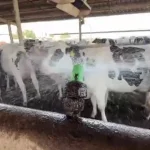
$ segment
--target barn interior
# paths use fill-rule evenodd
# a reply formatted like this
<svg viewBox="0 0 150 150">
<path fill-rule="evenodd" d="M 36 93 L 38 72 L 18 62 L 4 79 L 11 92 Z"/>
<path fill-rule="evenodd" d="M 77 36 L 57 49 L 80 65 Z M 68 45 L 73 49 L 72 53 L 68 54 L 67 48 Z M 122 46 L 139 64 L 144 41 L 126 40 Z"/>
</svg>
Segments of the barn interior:
<svg viewBox="0 0 150 150">
<path fill-rule="evenodd" d="M 37 76 L 41 89 L 42 96 L 41 100 L 37 99 L 34 95 L 36 95 L 30 80 L 25 80 L 29 100 L 27 109 L 22 106 L 22 98 L 21 91 L 15 89 L 13 81 L 11 79 L 11 89 L 8 94 L 6 90 L 6 83 L 1 82 L 2 97 L 5 101 L 0 104 L 0 113 L 1 123 L 0 122 L 1 133 L 0 131 L 2 143 L 0 149 L 10 149 L 18 150 L 24 147 L 24 149 L 37 149 L 41 150 L 50 149 L 56 150 L 63 149 L 70 149 L 75 150 L 80 148 L 89 150 L 93 149 L 96 150 L 101 148 L 104 149 L 144 149 L 149 149 L 150 143 L 150 122 L 145 119 L 147 114 L 145 110 L 142 106 L 144 103 L 143 99 L 145 99 L 145 93 L 139 93 L 138 95 L 130 94 L 122 94 L 110 92 L 108 104 L 106 111 L 108 118 L 112 123 L 104 123 L 100 121 L 101 117 L 99 112 L 95 119 L 90 119 L 90 115 L 92 111 L 92 106 L 90 100 L 86 101 L 85 106 L 86 109 L 82 112 L 81 116 L 83 117 L 81 123 L 72 122 L 74 123 L 67 122 L 61 102 L 58 98 L 58 92 L 55 87 L 48 86 L 55 82 L 37 72 Z M 21 23 L 60 20 L 64 20 L 78 18 L 79 20 L 79 40 L 82 41 L 82 23 L 86 17 L 104 16 L 150 12 L 150 0 L 68 0 L 1 0 L 0 5 L 0 25 L 7 24 L 11 43 L 14 43 L 11 29 L 11 25 L 17 26 L 19 41 L 22 45 L 24 38 L 22 32 Z M 45 87 L 49 87 L 46 90 Z M 138 98 L 138 103 L 136 102 Z"/>
</svg>

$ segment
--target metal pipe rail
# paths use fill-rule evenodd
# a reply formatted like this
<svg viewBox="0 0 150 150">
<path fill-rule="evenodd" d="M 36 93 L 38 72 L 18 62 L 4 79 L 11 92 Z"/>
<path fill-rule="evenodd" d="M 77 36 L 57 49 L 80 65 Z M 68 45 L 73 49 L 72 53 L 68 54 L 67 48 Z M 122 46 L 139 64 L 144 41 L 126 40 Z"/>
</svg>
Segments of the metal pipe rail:
<svg viewBox="0 0 150 150">
<path fill-rule="evenodd" d="M 126 32 L 124 33 L 131 32 L 150 32 L 150 29 L 146 29 L 144 30 L 127 30 L 113 31 L 105 31 L 91 32 L 82 32 L 82 34 L 96 34 L 103 33 L 101 34 L 106 33 L 121 33 Z M 64 33 L 55 33 L 53 34 L 49 34 L 52 35 L 60 35 Z M 78 33 L 66 33 L 69 34 L 73 34 L 71 35 L 76 34 L 80 34 Z"/>
<path fill-rule="evenodd" d="M 78 149 L 87 150 L 144 150 L 149 150 L 150 144 L 150 130 L 131 127 L 123 125 L 120 125 L 112 123 L 105 123 L 92 119 L 88 119 L 82 118 L 80 123 L 75 122 L 71 122 L 66 119 L 65 115 L 61 114 L 44 111 L 35 110 L 27 108 L 12 106 L 8 105 L 0 104 L 0 142 L 1 140 L 0 148 L 1 150 L 5 149 L 18 150 L 22 149 L 25 150 L 70 150 L 80 150 Z"/>
</svg>

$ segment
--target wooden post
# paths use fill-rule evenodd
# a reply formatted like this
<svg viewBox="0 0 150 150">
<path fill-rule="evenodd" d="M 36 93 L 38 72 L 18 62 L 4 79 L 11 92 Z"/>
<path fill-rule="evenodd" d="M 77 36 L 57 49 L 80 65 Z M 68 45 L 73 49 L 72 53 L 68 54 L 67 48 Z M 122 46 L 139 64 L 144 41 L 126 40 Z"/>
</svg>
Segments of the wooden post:
<svg viewBox="0 0 150 150">
<path fill-rule="evenodd" d="M 79 41 L 83 40 L 82 39 L 82 29 L 81 18 L 79 18 Z"/>
<path fill-rule="evenodd" d="M 23 38 L 24 40 L 21 26 L 20 14 L 19 11 L 18 0 L 13 0 L 13 5 L 15 14 L 15 18 L 16 22 L 18 35 L 19 41 L 22 45 L 23 42 Z"/>
<path fill-rule="evenodd" d="M 13 43 L 14 43 L 13 38 L 11 27 L 11 25 L 12 24 L 8 23 L 8 29 L 10 38 L 10 42 Z"/>
</svg>

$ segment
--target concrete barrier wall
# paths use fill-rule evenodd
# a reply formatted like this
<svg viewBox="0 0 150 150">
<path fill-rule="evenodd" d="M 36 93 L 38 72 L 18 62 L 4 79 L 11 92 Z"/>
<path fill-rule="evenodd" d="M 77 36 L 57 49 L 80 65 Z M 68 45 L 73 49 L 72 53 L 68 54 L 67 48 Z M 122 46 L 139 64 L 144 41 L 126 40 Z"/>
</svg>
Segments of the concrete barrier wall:
<svg viewBox="0 0 150 150">
<path fill-rule="evenodd" d="M 150 130 L 137 128 L 114 124 L 115 123 L 103 123 L 103 122 L 90 119 L 81 118 L 81 123 L 71 122 L 66 119 L 65 115 L 43 111 L 40 111 L 31 109 L 0 104 L 0 150 L 150 150 Z"/>
</svg>

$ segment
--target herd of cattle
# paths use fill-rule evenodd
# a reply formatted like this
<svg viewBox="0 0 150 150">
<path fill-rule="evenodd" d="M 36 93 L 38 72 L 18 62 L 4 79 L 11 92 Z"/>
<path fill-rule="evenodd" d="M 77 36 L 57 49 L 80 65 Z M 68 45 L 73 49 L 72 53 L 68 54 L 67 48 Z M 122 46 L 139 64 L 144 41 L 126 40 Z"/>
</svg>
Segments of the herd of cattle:
<svg viewBox="0 0 150 150">
<path fill-rule="evenodd" d="M 101 113 L 101 117 L 103 121 L 107 122 L 107 118 L 105 113 L 105 109 L 107 105 L 108 93 L 111 91 L 123 93 L 130 92 L 135 92 L 139 91 L 146 92 L 146 101 L 144 106 L 146 110 L 150 112 L 150 48 L 150 39 L 147 37 L 133 37 L 129 39 L 123 38 L 116 41 L 112 39 L 95 39 L 93 43 L 83 42 L 78 43 L 74 45 L 62 41 L 52 42 L 48 41 L 30 40 L 25 41 L 24 46 L 17 44 L 5 44 L 0 47 L 0 57 L 1 65 L 0 69 L 1 75 L 5 74 L 7 81 L 7 85 L 6 89 L 8 92 L 10 87 L 9 78 L 13 75 L 16 88 L 19 84 L 23 97 L 23 105 L 26 106 L 28 102 L 26 88 L 23 79 L 30 77 L 35 88 L 37 92 L 37 99 L 41 97 L 39 84 L 38 80 L 36 76 L 36 70 L 40 71 L 41 73 L 54 79 L 58 86 L 59 94 L 60 101 L 63 95 L 62 90 L 66 83 L 70 78 L 73 65 L 81 62 L 84 66 L 84 82 L 88 88 L 88 96 L 91 100 L 93 109 L 91 116 L 93 119 L 97 114 L 97 106 Z M 129 43 L 125 42 L 123 44 L 122 40 L 130 42 Z M 150 115 L 146 118 L 149 119 Z"/>
</svg>

